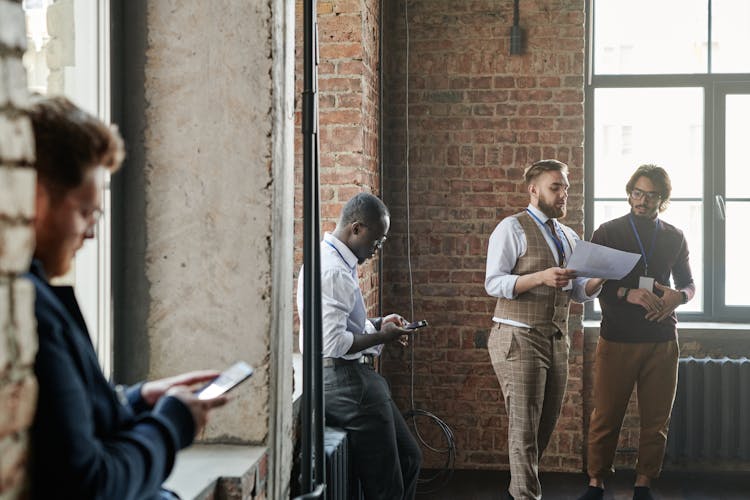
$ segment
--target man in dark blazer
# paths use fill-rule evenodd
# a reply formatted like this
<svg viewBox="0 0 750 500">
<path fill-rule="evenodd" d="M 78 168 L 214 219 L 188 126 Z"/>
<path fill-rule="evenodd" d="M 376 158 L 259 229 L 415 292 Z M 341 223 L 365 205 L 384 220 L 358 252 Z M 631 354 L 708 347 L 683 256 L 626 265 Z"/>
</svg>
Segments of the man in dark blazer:
<svg viewBox="0 0 750 500">
<path fill-rule="evenodd" d="M 200 401 L 187 387 L 213 378 L 218 373 L 205 371 L 139 384 L 129 389 L 114 388 L 106 379 L 101 370 L 71 286 L 51 286 L 49 280 L 67 273 L 74 257 L 86 238 L 90 238 L 101 209 L 100 195 L 105 172 L 118 169 L 124 155 L 122 141 L 116 130 L 78 108 L 64 97 L 37 101 L 29 110 L 37 148 L 37 179 L 34 258 L 28 277 L 36 289 L 35 313 L 38 325 L 39 345 L 35 368 L 39 389 L 37 413 L 32 427 L 31 494 L 33 499 L 157 499 L 176 498 L 174 494 L 162 489 L 161 485 L 171 471 L 177 451 L 189 445 L 205 424 L 209 410 L 226 402 L 224 397 Z"/>
</svg>

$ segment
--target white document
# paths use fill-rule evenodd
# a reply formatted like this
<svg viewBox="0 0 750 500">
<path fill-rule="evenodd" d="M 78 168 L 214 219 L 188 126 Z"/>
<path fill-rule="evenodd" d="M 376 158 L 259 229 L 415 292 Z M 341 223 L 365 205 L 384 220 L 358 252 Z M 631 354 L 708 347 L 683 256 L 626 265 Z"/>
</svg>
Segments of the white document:
<svg viewBox="0 0 750 500">
<path fill-rule="evenodd" d="M 578 277 L 613 279 L 620 279 L 629 273 L 640 259 L 641 255 L 622 251 L 585 241 L 578 241 L 566 267 L 576 271 Z"/>
</svg>

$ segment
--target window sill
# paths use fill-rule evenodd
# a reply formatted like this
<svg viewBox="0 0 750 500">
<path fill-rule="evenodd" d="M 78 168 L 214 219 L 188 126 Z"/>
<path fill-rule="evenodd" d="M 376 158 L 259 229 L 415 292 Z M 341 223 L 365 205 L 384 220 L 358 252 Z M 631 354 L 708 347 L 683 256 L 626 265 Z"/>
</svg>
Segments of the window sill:
<svg viewBox="0 0 750 500">
<path fill-rule="evenodd" d="M 678 335 L 681 353 L 688 355 L 697 351 L 701 356 L 718 357 L 728 356 L 733 357 L 750 357 L 750 324 L 730 323 L 686 322 L 679 322 L 678 327 Z M 599 336 L 599 321 L 590 321 L 584 321 L 584 342 L 591 347 L 596 344 Z"/>
<path fill-rule="evenodd" d="M 217 487 L 222 489 L 227 486 L 220 485 L 218 480 L 237 480 L 243 490 L 247 488 L 248 495 L 252 490 L 265 490 L 265 467 L 261 466 L 267 455 L 267 448 L 263 446 L 198 444 L 178 453 L 174 469 L 163 486 L 174 491 L 183 499 L 208 499 L 217 498 Z"/>
<path fill-rule="evenodd" d="M 691 336 L 709 334 L 713 335 L 717 334 L 738 335 L 750 335 L 750 324 L 744 323 L 728 323 L 706 322 L 689 322 L 683 321 L 678 323 L 678 331 L 680 336 L 689 335 Z M 583 325 L 585 330 L 598 333 L 600 322 L 599 320 L 584 320 Z"/>
</svg>

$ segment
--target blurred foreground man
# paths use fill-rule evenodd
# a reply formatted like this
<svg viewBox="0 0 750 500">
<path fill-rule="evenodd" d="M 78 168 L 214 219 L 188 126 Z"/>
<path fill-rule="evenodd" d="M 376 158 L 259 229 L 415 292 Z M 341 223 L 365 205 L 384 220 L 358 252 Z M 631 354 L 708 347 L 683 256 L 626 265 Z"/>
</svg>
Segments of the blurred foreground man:
<svg viewBox="0 0 750 500">
<path fill-rule="evenodd" d="M 36 217 L 34 223 L 36 245 L 29 277 L 36 289 L 35 314 L 38 325 L 39 346 L 34 368 L 39 388 L 37 411 L 31 432 L 31 491 L 33 499 L 107 499 L 130 500 L 178 498 L 160 486 L 172 469 L 177 451 L 189 445 L 204 426 L 210 409 L 226 402 L 224 397 L 200 401 L 187 387 L 213 378 L 219 373 L 205 371 L 139 384 L 129 389 L 114 388 L 103 375 L 72 287 L 51 285 L 49 280 L 68 273 L 75 255 L 87 238 L 93 238 L 95 224 L 101 213 L 101 192 L 106 171 L 113 172 L 119 168 L 124 155 L 122 140 L 116 130 L 78 108 L 64 97 L 39 100 L 29 110 L 35 136 L 37 161 Z"/>
</svg>

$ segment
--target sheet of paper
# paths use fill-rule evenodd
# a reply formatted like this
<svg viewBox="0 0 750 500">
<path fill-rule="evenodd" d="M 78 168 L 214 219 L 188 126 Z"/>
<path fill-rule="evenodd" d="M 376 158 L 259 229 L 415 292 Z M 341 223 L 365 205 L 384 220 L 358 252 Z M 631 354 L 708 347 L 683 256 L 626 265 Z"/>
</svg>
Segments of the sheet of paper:
<svg viewBox="0 0 750 500">
<path fill-rule="evenodd" d="M 577 271 L 577 276 L 582 277 L 613 279 L 620 279 L 630 272 L 641 257 L 639 254 L 622 251 L 585 241 L 578 241 L 572 255 L 568 261 L 566 267 Z"/>
</svg>

